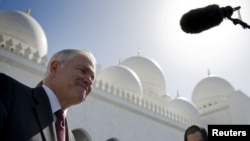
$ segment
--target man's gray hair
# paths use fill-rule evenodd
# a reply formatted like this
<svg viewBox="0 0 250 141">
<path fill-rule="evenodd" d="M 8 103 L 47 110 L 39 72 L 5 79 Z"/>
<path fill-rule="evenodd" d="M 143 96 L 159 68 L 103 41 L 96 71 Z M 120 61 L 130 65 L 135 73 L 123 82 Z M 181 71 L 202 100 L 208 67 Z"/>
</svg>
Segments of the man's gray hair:
<svg viewBox="0 0 250 141">
<path fill-rule="evenodd" d="M 44 75 L 48 75 L 51 63 L 56 60 L 62 63 L 63 64 L 64 64 L 71 60 L 75 55 L 79 54 L 79 53 L 84 55 L 88 57 L 94 64 L 95 65 L 97 64 L 96 59 L 92 53 L 88 50 L 84 49 L 85 50 L 71 49 L 66 49 L 59 51 L 52 56 L 48 63 L 47 70 L 46 74 Z"/>
</svg>

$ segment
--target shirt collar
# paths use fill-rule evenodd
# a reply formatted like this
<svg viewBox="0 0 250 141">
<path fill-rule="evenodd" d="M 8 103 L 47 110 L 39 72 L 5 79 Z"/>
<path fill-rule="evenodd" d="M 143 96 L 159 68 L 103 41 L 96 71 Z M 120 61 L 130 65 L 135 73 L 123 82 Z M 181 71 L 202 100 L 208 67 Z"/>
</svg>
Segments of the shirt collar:
<svg viewBox="0 0 250 141">
<path fill-rule="evenodd" d="M 52 111 L 54 114 L 57 110 L 61 109 L 61 106 L 58 99 L 54 93 L 50 88 L 45 85 L 42 85 L 42 86 L 46 92 L 47 96 L 48 96 Z"/>
<path fill-rule="evenodd" d="M 53 91 L 47 86 L 46 85 L 42 85 L 42 86 L 44 89 L 49 99 L 50 104 L 52 112 L 53 113 L 54 113 L 58 110 L 62 108 L 57 97 Z M 66 117 L 68 109 L 65 109 L 64 112 L 65 117 Z"/>
</svg>

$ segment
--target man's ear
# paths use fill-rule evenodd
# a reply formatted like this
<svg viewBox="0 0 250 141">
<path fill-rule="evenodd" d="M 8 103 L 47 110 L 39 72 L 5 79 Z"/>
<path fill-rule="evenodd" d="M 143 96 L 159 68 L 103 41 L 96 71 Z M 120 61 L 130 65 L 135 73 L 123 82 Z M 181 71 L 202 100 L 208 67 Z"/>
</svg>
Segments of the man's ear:
<svg viewBox="0 0 250 141">
<path fill-rule="evenodd" d="M 51 62 L 50 67 L 50 74 L 54 76 L 55 76 L 56 73 L 61 66 L 61 63 L 60 62 L 55 60 L 56 61 Z"/>
</svg>

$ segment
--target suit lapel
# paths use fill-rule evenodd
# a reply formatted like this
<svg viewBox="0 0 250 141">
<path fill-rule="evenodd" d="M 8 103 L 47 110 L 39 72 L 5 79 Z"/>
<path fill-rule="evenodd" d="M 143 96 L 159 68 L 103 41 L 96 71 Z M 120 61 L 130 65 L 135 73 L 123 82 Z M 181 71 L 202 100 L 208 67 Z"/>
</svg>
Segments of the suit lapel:
<svg viewBox="0 0 250 141">
<path fill-rule="evenodd" d="M 41 134 L 43 138 L 43 140 L 56 140 L 56 136 L 55 129 L 53 122 L 54 122 L 53 117 L 53 116 L 50 105 L 49 100 L 45 92 L 42 87 L 37 88 L 33 89 L 33 97 L 35 101 L 35 111 L 38 122 L 39 122 Z"/>
</svg>

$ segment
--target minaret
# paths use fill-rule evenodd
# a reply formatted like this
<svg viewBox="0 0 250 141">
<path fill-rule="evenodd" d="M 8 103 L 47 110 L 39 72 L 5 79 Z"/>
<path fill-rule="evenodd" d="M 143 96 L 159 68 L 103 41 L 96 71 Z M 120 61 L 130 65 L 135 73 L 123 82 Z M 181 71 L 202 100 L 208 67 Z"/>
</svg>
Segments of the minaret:
<svg viewBox="0 0 250 141">
<path fill-rule="evenodd" d="M 212 76 L 211 75 L 211 73 L 209 69 L 208 70 L 208 77 Z"/>
<path fill-rule="evenodd" d="M 31 9 L 32 8 L 28 8 L 25 13 L 28 15 L 30 15 Z"/>
<path fill-rule="evenodd" d="M 121 57 L 118 62 L 118 65 L 121 65 Z"/>
<path fill-rule="evenodd" d="M 177 93 L 176 98 L 180 97 L 179 91 L 177 89 Z"/>
<path fill-rule="evenodd" d="M 139 49 L 137 55 L 140 56 L 141 56 L 141 49 Z"/>
</svg>

